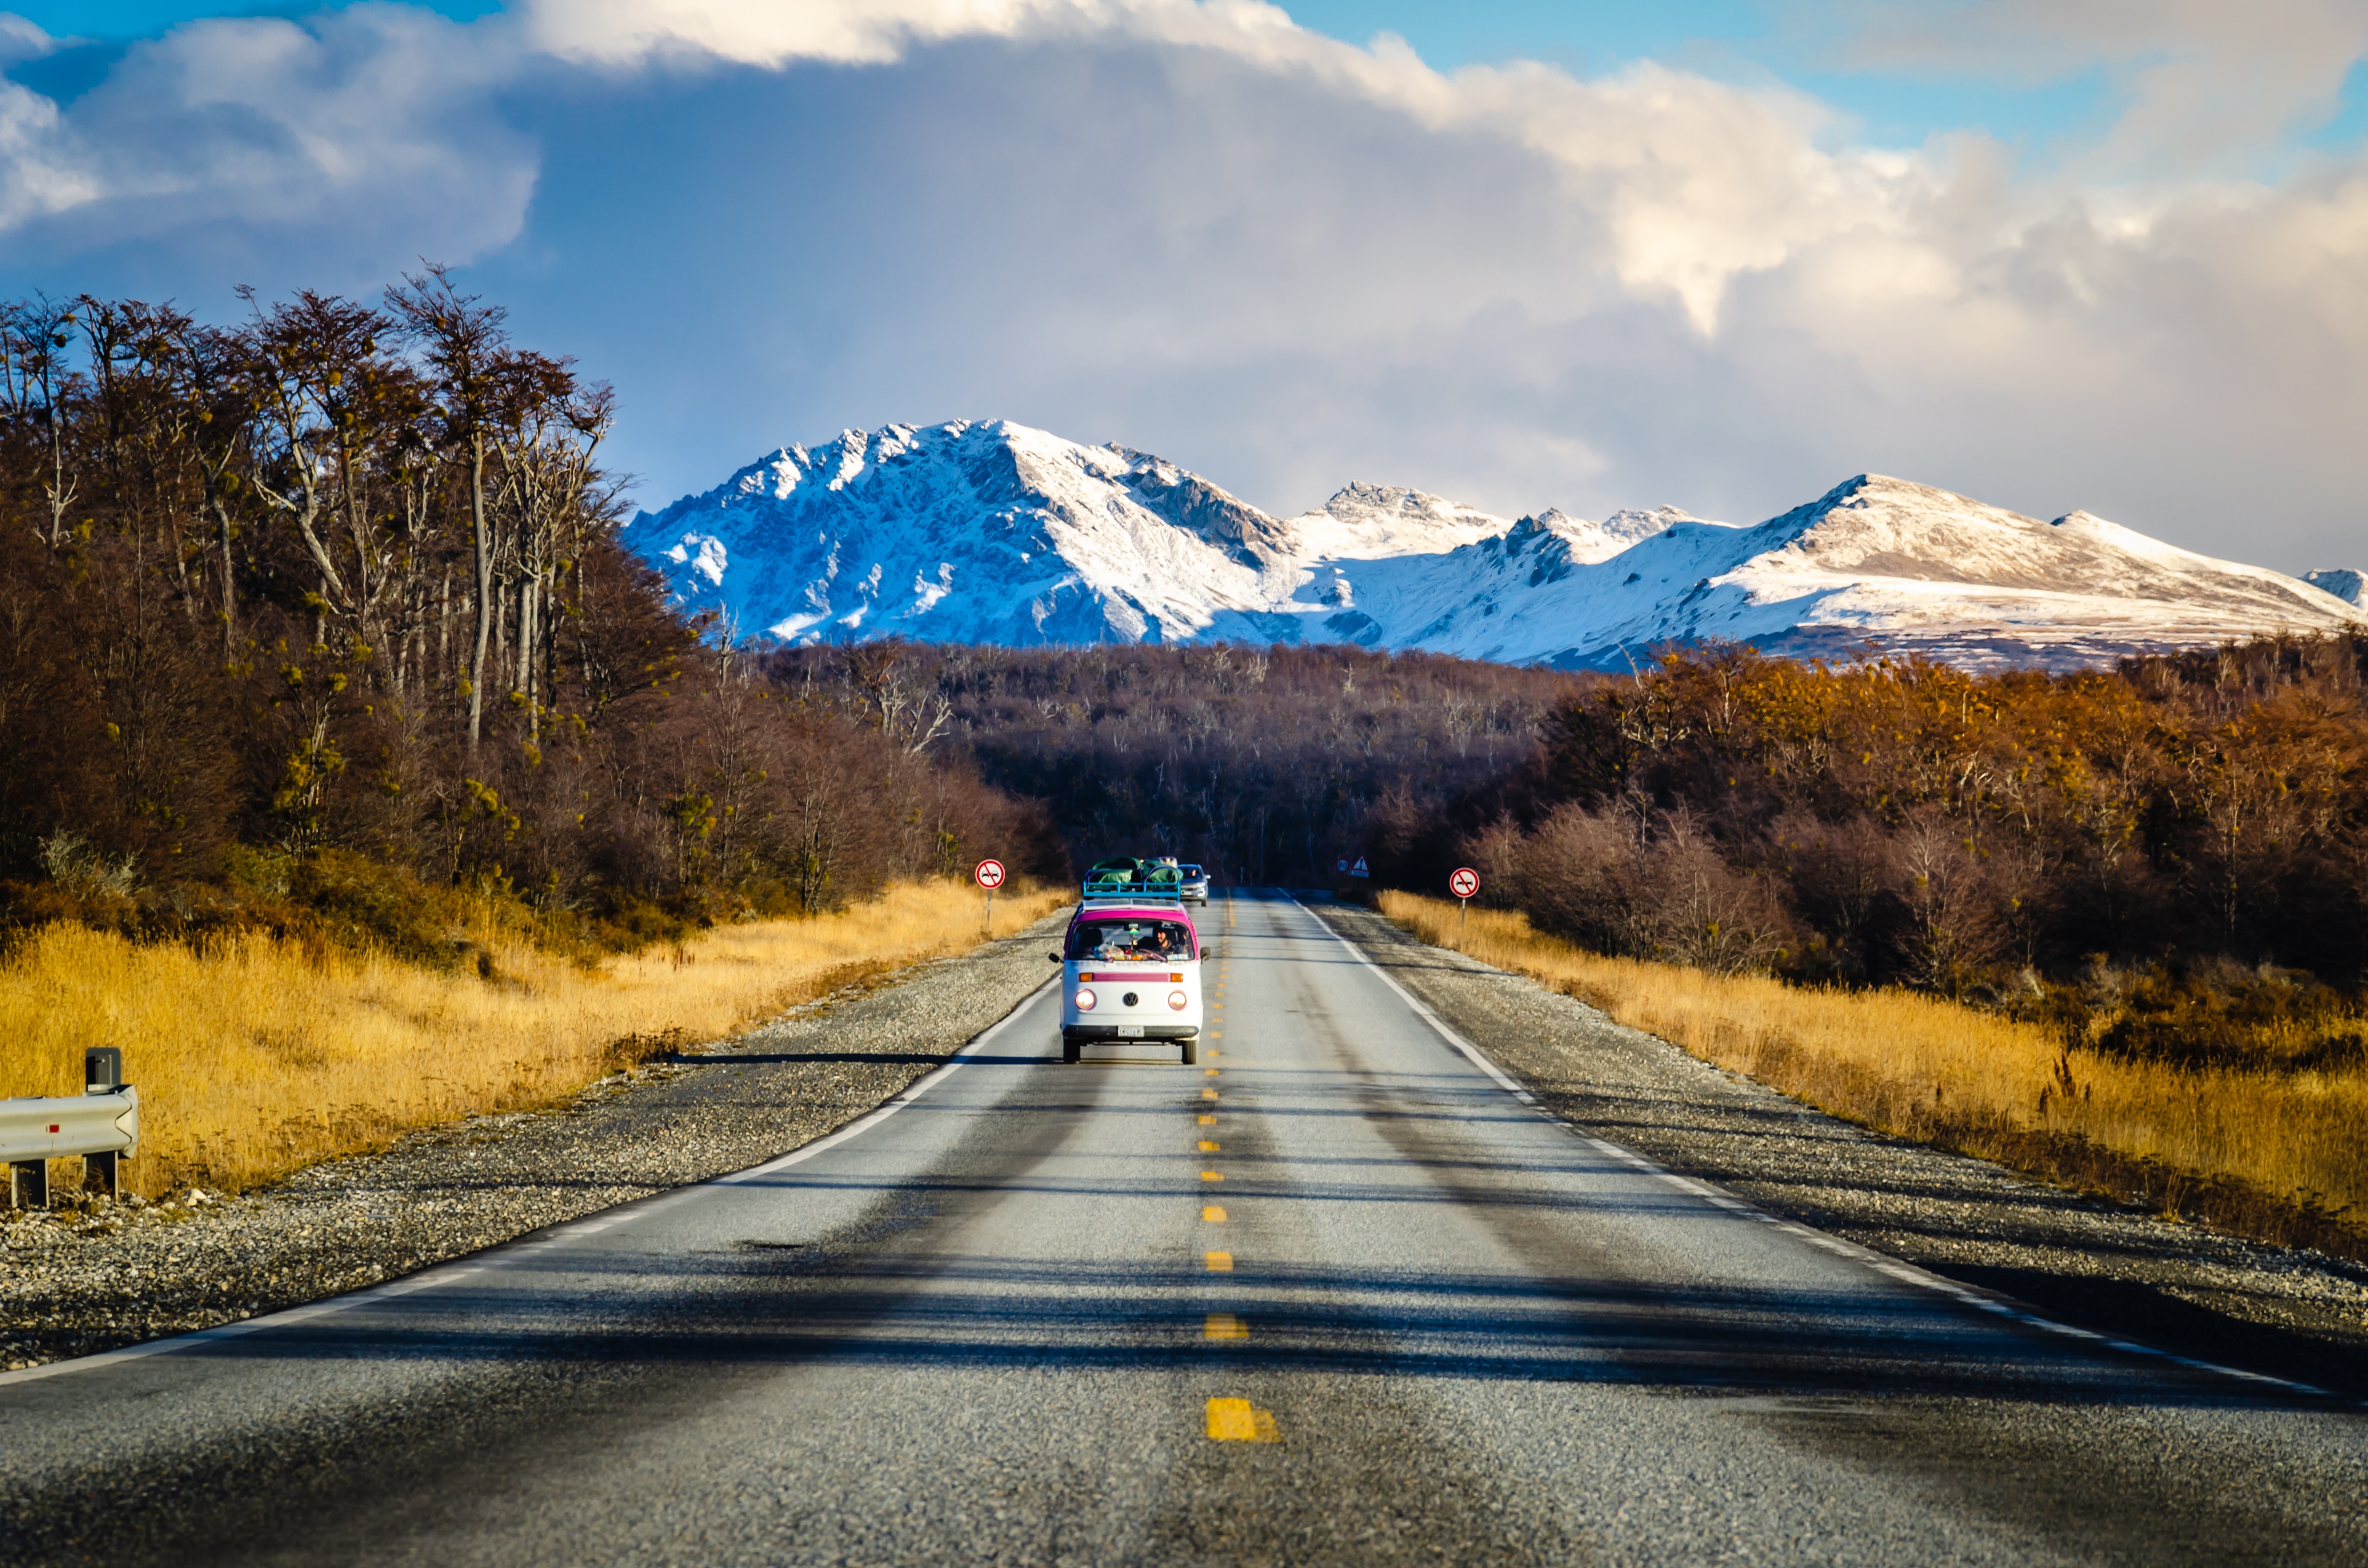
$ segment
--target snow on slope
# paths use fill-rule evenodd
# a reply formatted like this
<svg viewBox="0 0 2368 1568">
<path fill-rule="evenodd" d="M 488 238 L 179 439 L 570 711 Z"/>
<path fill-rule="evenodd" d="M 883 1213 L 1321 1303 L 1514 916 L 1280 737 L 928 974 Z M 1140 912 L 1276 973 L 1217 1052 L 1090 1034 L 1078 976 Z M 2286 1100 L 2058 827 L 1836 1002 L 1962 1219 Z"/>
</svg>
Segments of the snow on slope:
<svg viewBox="0 0 2368 1568">
<path fill-rule="evenodd" d="M 1119 447 L 1090 448 L 1009 423 L 855 430 L 812 450 L 789 447 L 713 491 L 635 519 L 627 537 L 665 573 L 684 603 L 723 609 L 736 631 L 802 642 L 888 636 L 1015 644 L 1119 641 L 1333 641 L 1577 667 L 1621 668 L 1662 642 L 1725 639 L 1802 654 L 1841 654 L 1876 644 L 1971 665 L 2067 666 L 2272 631 L 2368 626 L 2368 612 L 2299 578 L 2187 552 L 2078 511 L 2050 524 L 1902 480 L 1862 474 L 1810 504 L 1748 528 L 1708 522 L 1667 506 L 1592 522 L 1551 511 L 1511 522 L 1416 491 L 1356 483 L 1303 517 L 1277 520 L 1171 463 Z"/>
<path fill-rule="evenodd" d="M 1174 465 L 1119 448 L 1086 448 L 1020 426 L 959 423 L 927 428 L 894 425 L 873 433 L 852 431 L 813 449 L 792 446 L 737 472 L 722 487 L 633 520 L 628 538 L 661 568 L 685 604 L 723 610 L 736 631 L 806 642 L 898 635 L 928 640 L 1016 643 L 1174 641 L 1212 632 L 1262 637 L 1256 619 L 1279 593 L 1268 580 L 1285 560 L 1274 520 Z"/>
</svg>

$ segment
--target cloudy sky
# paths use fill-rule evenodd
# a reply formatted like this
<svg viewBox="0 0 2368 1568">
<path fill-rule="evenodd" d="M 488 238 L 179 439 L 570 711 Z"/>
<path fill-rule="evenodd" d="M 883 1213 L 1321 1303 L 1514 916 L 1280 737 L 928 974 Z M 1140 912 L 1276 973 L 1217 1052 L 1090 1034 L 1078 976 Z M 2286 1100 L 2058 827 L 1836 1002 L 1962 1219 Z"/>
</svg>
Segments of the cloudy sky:
<svg viewBox="0 0 2368 1568">
<path fill-rule="evenodd" d="M 1414 484 L 1507 513 L 1674 503 L 1707 516 L 1754 521 L 1873 469 L 2048 517 L 2080 506 L 2188 546 L 2293 570 L 2368 562 L 2368 13 L 2362 0 L 1307 0 L 1282 8 L 1239 0 L 537 0 L 253 9 L 158 0 L 56 1 L 0 20 L 0 290 L 131 294 L 233 316 L 235 284 L 368 294 L 421 256 L 454 263 L 537 347 L 571 353 L 623 396 L 620 458 L 656 506 L 778 446 L 889 422 L 1001 417 L 1167 455 L 1270 510 L 1302 510 L 1349 478 Z"/>
</svg>

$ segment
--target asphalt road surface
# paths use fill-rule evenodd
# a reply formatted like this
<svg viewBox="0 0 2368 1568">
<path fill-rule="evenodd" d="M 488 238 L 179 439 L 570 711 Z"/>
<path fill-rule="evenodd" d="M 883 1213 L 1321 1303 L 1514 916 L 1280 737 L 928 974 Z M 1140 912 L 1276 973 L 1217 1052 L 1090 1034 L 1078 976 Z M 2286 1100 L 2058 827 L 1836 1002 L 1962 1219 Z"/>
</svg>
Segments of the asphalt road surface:
<svg viewBox="0 0 2368 1568">
<path fill-rule="evenodd" d="M 1642 1165 L 1541 1114 L 1429 1023 L 1387 979 L 1286 897 L 1212 905 L 1213 1048 L 1195 1069 L 1143 1048 L 1061 1066 L 1051 985 L 890 1110 L 764 1168 L 625 1208 L 378 1290 L 195 1341 L 0 1379 L 0 1554 L 34 1561 L 438 1563 L 2368 1562 L 2368 1413 L 2013 1313 Z"/>
</svg>

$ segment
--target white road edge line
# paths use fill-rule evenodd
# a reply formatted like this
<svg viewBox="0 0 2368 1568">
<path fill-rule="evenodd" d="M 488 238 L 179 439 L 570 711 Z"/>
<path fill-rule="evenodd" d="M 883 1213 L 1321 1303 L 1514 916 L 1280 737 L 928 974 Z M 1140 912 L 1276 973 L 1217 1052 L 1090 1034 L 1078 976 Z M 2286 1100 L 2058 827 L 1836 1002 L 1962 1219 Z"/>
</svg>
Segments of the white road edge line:
<svg viewBox="0 0 2368 1568">
<path fill-rule="evenodd" d="M 1060 978 L 1056 974 L 1030 992 L 1001 1018 L 961 1048 L 948 1061 L 870 1113 L 837 1131 L 761 1165 L 711 1179 L 705 1186 L 733 1186 L 753 1181 L 802 1163 L 854 1138 L 911 1105 L 966 1064 L 966 1060 L 1013 1023 L 1036 997 L 1054 986 Z"/>
<path fill-rule="evenodd" d="M 2178 1356 L 2133 1342 L 2113 1339 L 2036 1315 L 1892 1257 L 1766 1212 L 1708 1184 L 1667 1170 L 1647 1158 L 1606 1141 L 1582 1134 L 1595 1150 L 1720 1207 L 1772 1222 L 1826 1250 L 1850 1257 L 1893 1278 L 2054 1334 L 2093 1341 L 2125 1354 L 2163 1359 L 2182 1367 L 2248 1382 L 2266 1384 L 2318 1399 L 2338 1400 L 2330 1392 L 2297 1381 Z M 1530 1093 L 1372 960 L 1359 948 L 1287 890 L 1280 890 L 1385 985 L 1442 1039 L 1502 1087 L 1528 1103 L 1537 1103 Z"/>
<path fill-rule="evenodd" d="M 487 1252 L 517 1256 L 540 1253 L 562 1239 L 592 1234 L 697 1193 L 700 1188 L 741 1184 L 791 1166 L 856 1137 L 913 1103 L 965 1064 L 965 1061 L 1009 1026 L 1060 977 L 1054 975 L 1024 995 L 1004 1017 L 958 1050 L 952 1057 L 882 1106 L 837 1131 L 763 1164 L 682 1187 L 634 1206 L 632 1212 L 567 1223 L 552 1235 L 530 1244 L 503 1243 L 393 1281 L 206 1329 L 95 1354 L 0 1373 L 0 1388 L 190 1348 L 273 1328 L 287 1327 L 381 1301 L 446 1285 L 501 1265 L 501 1258 Z"/>
</svg>

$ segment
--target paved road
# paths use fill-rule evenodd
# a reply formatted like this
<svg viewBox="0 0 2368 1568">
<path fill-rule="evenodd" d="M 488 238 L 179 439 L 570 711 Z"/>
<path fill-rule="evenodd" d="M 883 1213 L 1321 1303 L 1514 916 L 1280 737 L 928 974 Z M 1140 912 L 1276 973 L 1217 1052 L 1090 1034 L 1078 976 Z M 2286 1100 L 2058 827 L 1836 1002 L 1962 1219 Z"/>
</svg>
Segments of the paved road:
<svg viewBox="0 0 2368 1568">
<path fill-rule="evenodd" d="M 1220 1035 L 1201 1069 L 1144 1060 L 1060 1066 L 1050 987 L 894 1112 L 756 1173 L 649 1200 L 302 1317 L 176 1350 L 0 1383 L 1 1552 L 20 1559 L 315 1563 L 2290 1562 L 2368 1561 L 2368 1415 L 1975 1307 L 1874 1258 L 1638 1165 L 1536 1112 L 1442 1039 L 1381 975 L 1287 898 L 1246 898 L 1212 910 Z"/>
</svg>

